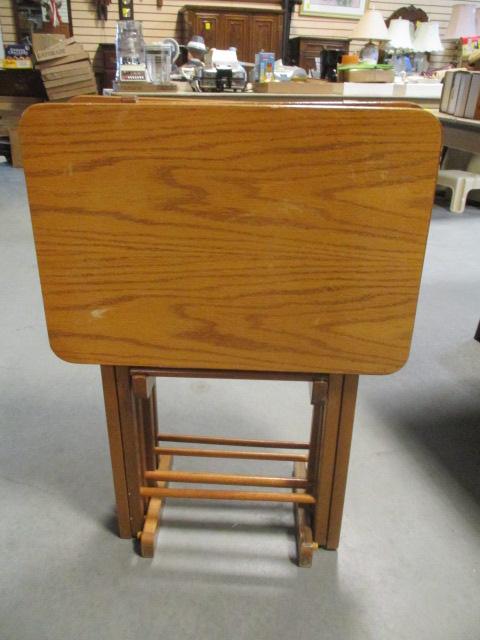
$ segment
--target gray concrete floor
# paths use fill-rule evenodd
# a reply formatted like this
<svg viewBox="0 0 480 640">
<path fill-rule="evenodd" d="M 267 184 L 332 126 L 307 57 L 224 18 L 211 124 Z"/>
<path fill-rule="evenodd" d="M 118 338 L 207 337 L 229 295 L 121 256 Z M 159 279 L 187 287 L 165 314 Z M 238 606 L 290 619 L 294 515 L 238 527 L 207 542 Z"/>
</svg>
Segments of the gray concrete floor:
<svg viewBox="0 0 480 640">
<path fill-rule="evenodd" d="M 135 555 L 132 542 L 114 536 L 113 495 L 98 369 L 64 363 L 49 352 L 22 171 L 0 167 L 0 271 L 1 275 L 0 356 L 1 395 L 0 400 L 0 640 L 194 639 L 403 640 L 478 640 L 480 636 L 480 485 L 479 481 L 480 345 L 471 339 L 480 316 L 480 210 L 471 208 L 461 217 L 448 214 L 442 201 L 434 209 L 411 358 L 397 375 L 361 379 L 341 546 L 338 552 L 318 551 L 311 571 L 296 568 L 290 507 L 190 503 L 187 507 L 172 501 L 166 508 L 156 557 L 152 562 Z M 223 434 L 237 431 L 251 437 L 300 437 L 308 431 L 309 411 L 307 389 L 303 383 L 170 380 L 159 384 L 161 422 L 169 429 Z M 246 471 L 246 462 L 235 468 Z"/>
</svg>

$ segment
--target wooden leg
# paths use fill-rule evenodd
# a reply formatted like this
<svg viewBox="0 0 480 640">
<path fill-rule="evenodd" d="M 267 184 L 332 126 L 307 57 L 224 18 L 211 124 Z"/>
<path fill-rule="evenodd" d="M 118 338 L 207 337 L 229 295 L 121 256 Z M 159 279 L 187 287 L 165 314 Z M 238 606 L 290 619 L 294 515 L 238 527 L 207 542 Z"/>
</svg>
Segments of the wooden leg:
<svg viewBox="0 0 480 640">
<path fill-rule="evenodd" d="M 128 490 L 128 497 L 130 517 L 130 529 L 132 537 L 137 537 L 138 532 L 142 530 L 146 503 L 140 494 L 140 487 L 143 483 L 144 459 L 142 448 L 141 429 L 137 419 L 135 408 L 135 397 L 133 393 L 129 371 L 128 367 L 118 366 L 115 369 L 117 392 L 118 396 L 120 421 L 124 451 L 124 462 L 126 479 Z"/>
<path fill-rule="evenodd" d="M 316 483 L 316 478 L 318 471 L 318 463 L 321 447 L 323 432 L 323 425 L 325 410 L 328 394 L 328 378 L 313 381 L 311 393 L 311 403 L 313 407 L 311 429 L 309 448 L 308 465 L 307 473 L 308 479 L 313 487 Z"/>
<path fill-rule="evenodd" d="M 308 505 L 296 503 L 294 505 L 294 511 L 296 534 L 297 558 L 299 566 L 303 568 L 309 568 L 312 566 L 313 552 L 318 549 L 318 545 L 313 539 L 311 517 L 311 511 Z M 294 465 L 294 477 L 300 479 L 307 479 L 307 468 L 304 462 L 296 462 Z M 295 492 L 305 492 L 305 489 L 294 489 Z"/>
<path fill-rule="evenodd" d="M 343 383 L 343 376 L 338 374 L 330 374 L 328 378 L 328 394 L 325 402 L 324 391 L 319 395 L 314 383 L 312 395 L 313 412 L 312 429 L 312 440 L 310 454 L 312 458 L 312 464 L 309 463 L 309 477 L 312 481 L 312 490 L 316 500 L 313 510 L 313 539 L 320 546 L 326 546 L 327 542 L 329 515 L 334 471 Z M 316 441 L 313 435 L 316 434 Z"/>
<path fill-rule="evenodd" d="M 338 546 L 340 534 L 347 477 L 353 425 L 358 379 L 358 375 L 345 375 L 344 379 L 341 409 L 338 433 L 330 507 L 326 545 L 327 549 L 335 550 Z"/>
<path fill-rule="evenodd" d="M 151 400 L 151 404 L 152 418 L 153 428 L 155 439 L 155 445 L 158 441 L 159 430 L 158 421 L 157 395 L 156 383 L 152 389 Z"/>
<path fill-rule="evenodd" d="M 136 410 L 136 416 L 139 433 L 139 438 L 141 450 L 142 466 L 142 471 L 151 470 L 155 470 L 157 464 L 156 460 L 155 447 L 157 443 L 158 429 L 158 423 L 156 401 L 156 389 L 155 378 L 144 376 L 132 376 L 132 388 L 135 396 Z"/>
<path fill-rule="evenodd" d="M 111 366 L 101 366 L 101 370 L 107 425 L 109 443 L 117 510 L 118 527 L 120 537 L 127 538 L 131 536 L 130 518 L 128 492 L 124 463 L 125 457 L 120 423 L 119 406 L 116 383 L 115 368 Z"/>
</svg>

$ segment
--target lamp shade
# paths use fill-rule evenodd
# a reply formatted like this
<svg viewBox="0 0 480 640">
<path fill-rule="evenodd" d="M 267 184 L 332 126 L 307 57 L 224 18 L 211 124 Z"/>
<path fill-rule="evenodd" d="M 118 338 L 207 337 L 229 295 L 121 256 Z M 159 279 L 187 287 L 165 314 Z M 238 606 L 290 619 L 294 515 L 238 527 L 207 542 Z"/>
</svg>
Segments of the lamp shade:
<svg viewBox="0 0 480 640">
<path fill-rule="evenodd" d="M 452 6 L 452 12 L 445 36 L 446 39 L 457 39 L 463 37 L 468 37 L 477 35 L 477 25 L 476 14 L 477 6 L 470 4 L 460 4 Z"/>
<path fill-rule="evenodd" d="M 380 11 L 373 9 L 368 9 L 356 25 L 350 38 L 360 40 L 388 40 L 388 31 L 382 15 Z"/>
<path fill-rule="evenodd" d="M 439 30 L 439 23 L 435 22 L 423 22 L 425 23 L 420 23 L 415 33 L 413 44 L 413 49 L 418 52 L 428 52 L 441 51 L 444 49 L 440 39 Z"/>
<path fill-rule="evenodd" d="M 412 49 L 412 42 L 410 28 L 410 20 L 391 19 L 388 31 L 388 38 L 390 47 L 394 49 Z"/>
</svg>

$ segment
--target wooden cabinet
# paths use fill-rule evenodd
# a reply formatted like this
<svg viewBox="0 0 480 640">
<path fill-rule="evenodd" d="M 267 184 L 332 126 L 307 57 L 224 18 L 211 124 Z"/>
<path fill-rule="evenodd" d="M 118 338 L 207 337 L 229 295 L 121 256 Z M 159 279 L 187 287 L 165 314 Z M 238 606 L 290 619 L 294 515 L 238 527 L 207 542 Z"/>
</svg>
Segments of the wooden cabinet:
<svg viewBox="0 0 480 640">
<path fill-rule="evenodd" d="M 183 44 L 186 44 L 192 35 L 199 35 L 204 38 L 206 46 L 210 48 L 215 46 L 219 36 L 219 15 L 205 11 L 200 11 L 192 16 L 191 32 Z"/>
<path fill-rule="evenodd" d="M 185 45 L 193 35 L 202 35 L 208 48 L 214 47 L 224 49 L 233 46 L 237 48 L 237 54 L 239 61 L 254 62 L 255 53 L 262 49 L 269 52 L 274 52 L 276 56 L 280 58 L 283 27 L 283 12 L 279 9 L 269 9 L 231 8 L 187 5 L 180 11 L 181 27 L 181 41 Z"/>
<path fill-rule="evenodd" d="M 303 37 L 290 38 L 289 45 L 289 60 L 291 64 L 295 64 L 307 70 L 315 69 L 315 57 L 320 57 L 322 50 L 339 50 L 344 53 L 348 53 L 350 41 L 348 38 L 333 38 Z"/>
<path fill-rule="evenodd" d="M 276 16 L 266 15 L 253 15 L 251 19 L 251 44 L 253 51 L 253 55 L 262 49 L 267 52 L 275 51 L 277 57 L 281 57 L 281 27 L 279 30 L 279 24 Z"/>
<path fill-rule="evenodd" d="M 249 17 L 246 15 L 237 15 L 228 13 L 223 16 L 223 41 L 222 48 L 232 46 L 237 48 L 237 55 L 239 60 L 247 60 L 247 58 L 250 54 L 249 37 Z"/>
<path fill-rule="evenodd" d="M 109 43 L 102 43 L 99 46 L 95 55 L 94 62 L 94 67 L 96 71 L 97 83 L 101 92 L 104 88 L 111 88 L 116 74 L 116 53 L 115 44 Z"/>
</svg>

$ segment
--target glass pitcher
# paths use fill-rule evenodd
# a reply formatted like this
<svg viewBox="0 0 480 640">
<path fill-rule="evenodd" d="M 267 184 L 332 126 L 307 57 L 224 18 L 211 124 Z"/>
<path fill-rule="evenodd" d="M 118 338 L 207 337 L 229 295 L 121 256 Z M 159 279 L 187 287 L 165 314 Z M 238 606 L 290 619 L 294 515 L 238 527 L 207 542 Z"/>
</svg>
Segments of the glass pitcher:
<svg viewBox="0 0 480 640">
<path fill-rule="evenodd" d="M 146 48 L 146 62 L 147 70 L 150 81 L 157 85 L 166 85 L 170 84 L 170 76 L 172 69 L 172 48 L 170 44 L 166 43 L 159 43 L 155 44 L 149 44 Z"/>
<path fill-rule="evenodd" d="M 120 79 L 120 67 L 123 65 L 145 65 L 145 46 L 144 42 L 141 22 L 132 20 L 126 20 L 117 22 L 116 33 L 116 48 L 117 70 L 117 79 Z"/>
</svg>

